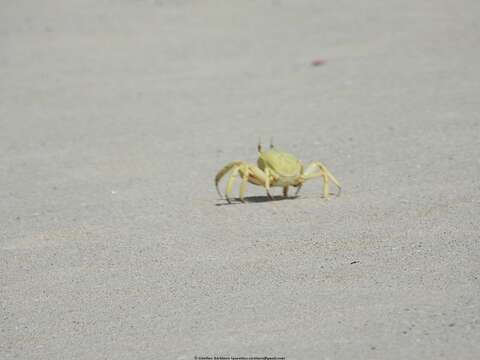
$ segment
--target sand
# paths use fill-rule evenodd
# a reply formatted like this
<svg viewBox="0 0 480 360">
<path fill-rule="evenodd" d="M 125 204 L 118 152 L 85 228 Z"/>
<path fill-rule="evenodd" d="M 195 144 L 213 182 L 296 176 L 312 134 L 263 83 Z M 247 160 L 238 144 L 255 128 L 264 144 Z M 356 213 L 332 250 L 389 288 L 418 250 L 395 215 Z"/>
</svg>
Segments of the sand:
<svg viewBox="0 0 480 360">
<path fill-rule="evenodd" d="M 291 359 L 480 359 L 480 34 L 478 1 L 273 1 L 4 0 L 0 14 L 0 358 L 5 359 L 190 359 L 197 357 L 267 356 Z M 268 201 L 261 187 L 248 186 L 248 203 L 229 205 L 217 196 L 212 179 L 221 167 L 235 158 L 255 163 L 258 137 L 267 144 L 272 135 L 277 148 L 293 153 L 305 162 L 322 160 L 343 184 L 342 196 L 323 200 L 321 180 L 308 182 L 297 199 Z"/>
</svg>

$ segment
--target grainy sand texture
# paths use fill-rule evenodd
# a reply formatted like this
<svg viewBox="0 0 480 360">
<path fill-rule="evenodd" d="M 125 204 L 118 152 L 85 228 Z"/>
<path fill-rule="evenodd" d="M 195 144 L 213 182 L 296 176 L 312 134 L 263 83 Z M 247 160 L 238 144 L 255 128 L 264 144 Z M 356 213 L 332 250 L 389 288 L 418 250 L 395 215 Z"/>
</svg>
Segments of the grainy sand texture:
<svg viewBox="0 0 480 360">
<path fill-rule="evenodd" d="M 179 359 L 268 356 L 289 359 L 480 359 L 480 2 L 473 0 L 269 1 L 55 0 L 3 0 L 0 11 L 0 359 Z M 277 148 L 289 151 L 304 161 L 322 160 L 343 184 L 342 196 L 323 200 L 321 179 L 308 182 L 297 199 L 268 201 L 262 188 L 248 185 L 247 204 L 228 204 L 217 195 L 212 181 L 218 169 L 236 158 L 255 163 L 258 137 L 267 144 L 272 135 Z"/>
</svg>

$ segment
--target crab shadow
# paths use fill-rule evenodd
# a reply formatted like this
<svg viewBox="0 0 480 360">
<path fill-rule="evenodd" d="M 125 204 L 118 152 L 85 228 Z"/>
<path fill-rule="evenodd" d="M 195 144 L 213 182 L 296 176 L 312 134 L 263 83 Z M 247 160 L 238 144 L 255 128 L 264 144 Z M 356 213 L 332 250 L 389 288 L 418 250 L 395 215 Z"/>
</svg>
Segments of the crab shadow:
<svg viewBox="0 0 480 360">
<path fill-rule="evenodd" d="M 267 196 L 249 196 L 244 198 L 245 203 L 261 203 L 270 202 L 283 201 L 294 200 L 299 198 L 299 196 L 292 196 L 286 197 L 279 195 L 277 196 L 273 196 L 271 199 Z M 232 198 L 230 203 L 225 200 L 222 201 L 215 204 L 216 206 L 235 205 L 245 204 L 241 202 L 239 198 Z"/>
</svg>

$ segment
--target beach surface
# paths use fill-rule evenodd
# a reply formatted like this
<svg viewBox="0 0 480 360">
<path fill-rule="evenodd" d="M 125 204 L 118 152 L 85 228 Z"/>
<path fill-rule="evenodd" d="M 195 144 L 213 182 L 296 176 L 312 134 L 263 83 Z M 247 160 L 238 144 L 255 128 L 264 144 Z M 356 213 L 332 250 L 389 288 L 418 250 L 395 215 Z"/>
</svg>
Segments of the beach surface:
<svg viewBox="0 0 480 360">
<path fill-rule="evenodd" d="M 1 3 L 0 26 L 0 359 L 169 359 L 275 357 L 289 359 L 480 359 L 480 12 L 480 2 L 472 0 L 313 1 L 73 0 L 8 0 Z M 343 185 L 341 196 L 322 199 L 322 180 L 307 181 L 298 198 L 282 199 L 281 188 L 274 188 L 275 200 L 270 202 L 261 187 L 248 185 L 246 204 L 228 204 L 217 195 L 213 179 L 218 170 L 233 159 L 256 163 L 259 136 L 266 147 L 273 136 L 275 147 L 293 153 L 306 164 L 321 160 Z"/>
</svg>

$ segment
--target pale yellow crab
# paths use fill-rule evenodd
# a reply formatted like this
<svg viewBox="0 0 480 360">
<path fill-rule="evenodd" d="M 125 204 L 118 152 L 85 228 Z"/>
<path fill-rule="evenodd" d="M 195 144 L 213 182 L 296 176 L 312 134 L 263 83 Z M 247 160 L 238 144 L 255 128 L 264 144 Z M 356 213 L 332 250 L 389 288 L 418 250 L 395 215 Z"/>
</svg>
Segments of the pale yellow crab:
<svg viewBox="0 0 480 360">
<path fill-rule="evenodd" d="M 240 201 L 244 202 L 244 198 L 246 189 L 247 182 L 256 185 L 263 186 L 266 190 L 267 196 L 271 199 L 270 187 L 283 187 L 283 195 L 287 198 L 289 186 L 297 187 L 296 196 L 306 180 L 318 177 L 323 177 L 323 197 L 327 199 L 329 195 L 329 181 L 331 180 L 338 187 L 338 196 L 341 191 L 341 185 L 324 165 L 317 161 L 310 164 L 304 172 L 303 163 L 294 156 L 288 153 L 274 149 L 272 143 L 269 150 L 263 151 L 259 143 L 258 148 L 259 157 L 257 161 L 258 167 L 243 161 L 234 161 L 229 163 L 218 172 L 215 178 L 215 185 L 220 197 L 223 197 L 218 187 L 218 185 L 223 176 L 231 170 L 231 174 L 227 182 L 225 194 L 225 199 L 230 203 L 231 201 L 229 196 L 238 174 L 241 178 L 240 193 Z"/>
</svg>

